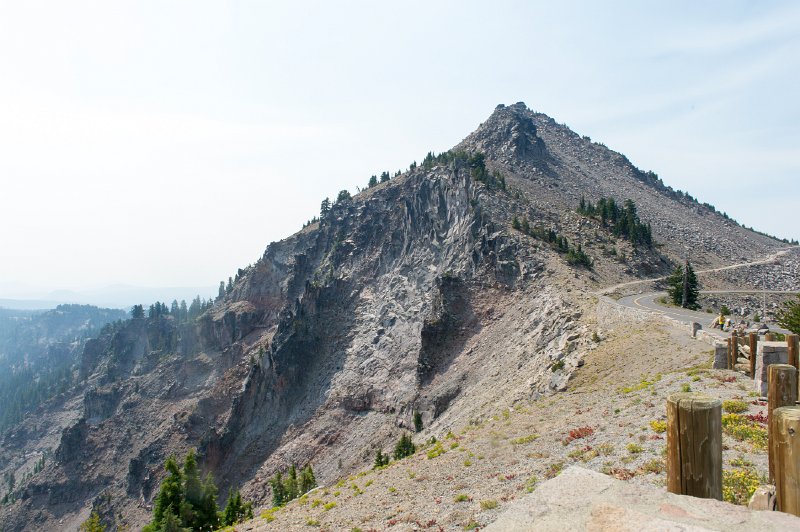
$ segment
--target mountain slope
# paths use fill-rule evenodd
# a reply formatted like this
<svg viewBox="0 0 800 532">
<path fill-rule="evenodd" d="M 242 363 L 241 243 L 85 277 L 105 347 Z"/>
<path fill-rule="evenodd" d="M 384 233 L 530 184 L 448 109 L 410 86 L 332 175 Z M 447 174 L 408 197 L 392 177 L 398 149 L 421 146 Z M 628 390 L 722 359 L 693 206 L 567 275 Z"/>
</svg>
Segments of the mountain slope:
<svg viewBox="0 0 800 532">
<path fill-rule="evenodd" d="M 109 526 L 144 524 L 167 456 L 197 448 L 202 469 L 214 472 L 223 494 L 232 486 L 260 503 L 270 500 L 268 477 L 292 463 L 312 463 L 319 480 L 327 482 L 369 462 L 378 446 L 386 449 L 404 431 L 413 430 L 413 412 L 421 413 L 427 434 L 440 434 L 470 421 L 490 404 L 494 409 L 562 390 L 593 344 L 590 291 L 601 286 L 666 271 L 686 253 L 699 264 L 714 265 L 780 248 L 782 243 L 737 227 L 717 213 L 670 192 L 655 179 L 636 170 L 624 157 L 579 137 L 549 119 L 518 104 L 497 108 L 490 118 L 446 156 L 433 157 L 398 177 L 335 204 L 318 222 L 269 247 L 254 265 L 239 271 L 234 289 L 195 322 L 177 323 L 169 316 L 130 320 L 101 336 L 83 351 L 80 380 L 66 400 L 23 422 L 14 434 L 36 434 L 36 427 L 48 426 L 48 438 L 5 437 L 1 446 L 9 464 L 36 448 L 48 447 L 58 459 L 17 489 L 17 502 L 2 508 L 0 528 L 76 526 L 94 507 Z M 594 202 L 603 196 L 634 200 L 660 247 L 633 246 L 575 210 L 582 195 Z M 515 216 L 568 239 L 571 251 L 579 244 L 593 259 L 593 267 L 571 266 L 553 244 L 512 228 Z M 62 434 L 54 445 L 54 430 Z"/>
</svg>

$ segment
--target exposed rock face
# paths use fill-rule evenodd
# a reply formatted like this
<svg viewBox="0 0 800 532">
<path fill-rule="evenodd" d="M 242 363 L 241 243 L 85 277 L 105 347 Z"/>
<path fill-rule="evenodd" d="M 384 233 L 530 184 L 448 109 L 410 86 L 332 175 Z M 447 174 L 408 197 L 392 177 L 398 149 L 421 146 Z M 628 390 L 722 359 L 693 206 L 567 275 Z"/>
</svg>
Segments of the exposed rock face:
<svg viewBox="0 0 800 532">
<path fill-rule="evenodd" d="M 685 199 L 675 200 L 664 187 L 635 169 L 624 157 L 583 139 L 548 118 L 517 104 L 500 108 L 457 148 L 485 152 L 488 169 L 502 172 L 509 186 L 505 190 L 476 181 L 462 161 L 415 169 L 333 206 L 321 221 L 280 242 L 270 244 L 257 264 L 240 271 L 233 291 L 192 324 L 177 324 L 168 317 L 132 320 L 86 346 L 80 370 L 82 381 L 69 398 L 45 414 L 61 435 L 53 463 L 29 482 L 29 497 L 3 509 L 0 528 L 20 529 L 35 522 L 74 528 L 93 506 L 134 526 L 144 523 L 167 456 L 198 448 L 201 467 L 214 472 L 222 494 L 237 486 L 257 502 L 269 500 L 268 476 L 292 463 L 312 462 L 318 479 L 326 481 L 370 460 L 378 446 L 385 449 L 413 424 L 413 412 L 421 412 L 427 438 L 469 421 L 486 404 L 513 406 L 513 402 L 563 390 L 591 344 L 591 332 L 582 320 L 588 288 L 669 269 L 669 258 L 683 257 L 671 239 L 692 237 L 704 263 L 721 264 L 731 256 L 727 239 L 718 247 L 702 244 L 702 232 L 724 218 Z M 626 262 L 602 254 L 600 244 L 611 240 L 601 227 L 573 212 L 582 194 L 593 201 L 602 195 L 636 200 L 642 218 L 652 222 L 656 239 L 666 244 L 666 254 L 617 243 Z M 510 227 L 516 214 L 566 235 L 596 257 L 594 271 L 570 266 L 549 246 Z M 734 227 L 732 232 L 751 243 L 745 249 L 754 254 L 779 247 L 777 242 Z"/>
<path fill-rule="evenodd" d="M 578 530 L 661 531 L 710 531 L 714 530 L 741 531 L 757 530 L 780 531 L 800 528 L 800 518 L 782 512 L 756 511 L 715 500 L 677 495 L 652 488 L 618 480 L 574 465 L 557 477 L 538 486 L 535 492 L 521 499 L 500 515 L 496 521 L 485 528 L 489 532 L 506 532 L 535 530 L 550 531 L 570 529 Z"/>
</svg>

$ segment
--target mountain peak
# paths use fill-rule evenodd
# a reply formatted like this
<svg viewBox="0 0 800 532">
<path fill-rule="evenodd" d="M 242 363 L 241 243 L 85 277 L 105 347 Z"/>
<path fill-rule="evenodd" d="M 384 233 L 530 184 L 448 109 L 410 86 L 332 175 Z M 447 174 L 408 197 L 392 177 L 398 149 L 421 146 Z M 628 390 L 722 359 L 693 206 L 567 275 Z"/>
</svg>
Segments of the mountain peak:
<svg viewBox="0 0 800 532">
<path fill-rule="evenodd" d="M 545 143 L 539 135 L 534 119 L 534 114 L 522 101 L 509 106 L 502 104 L 498 105 L 488 119 L 475 131 L 462 141 L 457 148 L 484 152 L 500 159 L 511 157 L 535 160 L 543 158 L 546 154 Z"/>
</svg>

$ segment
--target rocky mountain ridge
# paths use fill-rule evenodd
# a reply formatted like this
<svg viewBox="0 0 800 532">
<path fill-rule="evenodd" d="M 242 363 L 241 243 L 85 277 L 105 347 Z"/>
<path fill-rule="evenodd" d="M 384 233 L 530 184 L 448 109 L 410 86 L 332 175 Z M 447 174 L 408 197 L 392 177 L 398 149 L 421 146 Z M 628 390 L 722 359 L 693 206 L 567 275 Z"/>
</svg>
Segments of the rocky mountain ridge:
<svg viewBox="0 0 800 532">
<path fill-rule="evenodd" d="M 776 250 L 783 244 L 739 227 L 712 210 L 671 192 L 653 177 L 636 169 L 622 156 L 578 136 L 546 117 L 519 104 L 498 107 L 490 118 L 453 150 L 485 155 L 485 169 L 457 155 L 446 163 L 421 166 L 337 203 L 318 221 L 282 241 L 270 244 L 259 261 L 240 271 L 234 289 L 195 322 L 177 325 L 169 316 L 128 321 L 86 346 L 74 390 L 4 436 L 0 448 L 4 470 L 20 470 L 43 448 L 53 452 L 56 460 L 18 489 L 17 501 L 0 509 L 0 529 L 74 528 L 94 508 L 110 528 L 146 523 L 165 457 L 196 448 L 202 469 L 214 472 L 223 494 L 233 486 L 260 504 L 270 500 L 268 477 L 291 463 L 312 463 L 320 481 L 329 481 L 369 462 L 377 448 L 386 448 L 404 431 L 413 430 L 413 413 L 420 412 L 425 428 L 420 438 L 470 421 L 486 404 L 510 405 L 563 390 L 593 344 L 591 327 L 583 317 L 592 305 L 589 292 L 600 286 L 666 272 L 687 253 L 697 264 L 714 266 Z M 603 196 L 633 200 L 661 246 L 648 250 L 614 237 L 597 222 L 574 212 L 581 197 L 595 201 Z M 512 228 L 515 215 L 562 234 L 591 254 L 593 267 L 570 266 L 550 244 Z M 504 187 L 479 179 L 484 172 L 503 175 Z"/>
</svg>

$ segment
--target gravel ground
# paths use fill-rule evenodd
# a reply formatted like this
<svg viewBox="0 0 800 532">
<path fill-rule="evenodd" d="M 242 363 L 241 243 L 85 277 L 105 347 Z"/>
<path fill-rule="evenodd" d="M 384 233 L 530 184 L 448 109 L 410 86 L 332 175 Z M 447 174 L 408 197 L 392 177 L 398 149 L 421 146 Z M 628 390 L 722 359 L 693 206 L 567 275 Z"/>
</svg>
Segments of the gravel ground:
<svg viewBox="0 0 800 532">
<path fill-rule="evenodd" d="M 748 410 L 742 414 L 766 413 L 766 406 L 753 397 L 751 380 L 743 374 L 725 370 L 710 370 L 711 350 L 706 344 L 691 339 L 682 331 L 662 324 L 654 327 L 620 327 L 606 335 L 572 379 L 568 391 L 535 401 L 516 404 L 512 409 L 486 413 L 451 433 L 438 435 L 438 445 L 419 440 L 417 453 L 377 471 L 368 469 L 311 492 L 283 508 L 236 527 L 237 530 L 454 530 L 477 529 L 493 521 L 508 503 L 535 489 L 537 483 L 556 475 L 567 465 L 575 463 L 631 482 L 665 486 L 664 460 L 665 436 L 658 424 L 666 421 L 665 406 L 667 395 L 688 388 L 726 400 L 740 400 Z M 760 478 L 767 473 L 766 453 L 748 441 L 738 441 L 724 434 L 724 461 L 726 471 L 739 470 Z"/>
</svg>

